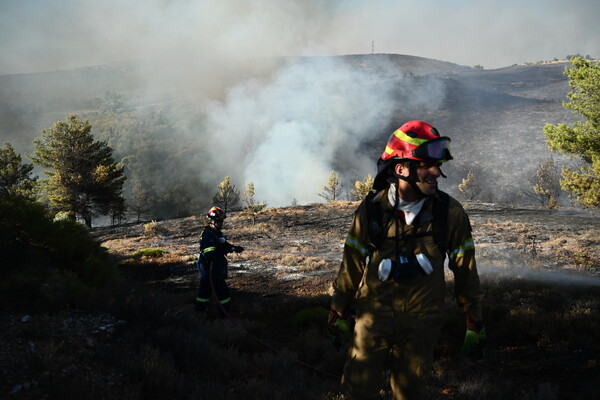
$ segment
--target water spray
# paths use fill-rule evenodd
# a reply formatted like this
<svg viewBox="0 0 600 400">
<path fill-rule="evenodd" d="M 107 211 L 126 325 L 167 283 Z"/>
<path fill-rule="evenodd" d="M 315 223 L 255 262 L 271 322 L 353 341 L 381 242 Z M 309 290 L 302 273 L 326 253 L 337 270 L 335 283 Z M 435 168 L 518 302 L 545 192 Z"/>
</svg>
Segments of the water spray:
<svg viewBox="0 0 600 400">
<path fill-rule="evenodd" d="M 553 271 L 534 269 L 502 267 L 498 267 L 487 264 L 479 264 L 478 269 L 481 277 L 484 278 L 488 277 L 509 278 L 523 280 L 533 280 L 566 286 L 600 287 L 600 277 L 561 271 Z"/>
</svg>

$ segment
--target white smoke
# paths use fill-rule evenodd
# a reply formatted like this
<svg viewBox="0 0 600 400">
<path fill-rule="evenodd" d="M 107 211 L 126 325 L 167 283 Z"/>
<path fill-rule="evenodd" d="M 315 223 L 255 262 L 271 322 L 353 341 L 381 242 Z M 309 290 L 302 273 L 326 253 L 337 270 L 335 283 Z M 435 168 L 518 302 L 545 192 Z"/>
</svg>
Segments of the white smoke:
<svg viewBox="0 0 600 400">
<path fill-rule="evenodd" d="M 576 54 L 600 56 L 600 26 L 597 22 L 600 11 L 600 3 L 594 0 L 574 0 L 567 2 L 559 0 L 500 1 L 380 0 L 367 1 L 293 0 L 288 1 L 188 0 L 113 0 L 95 1 L 87 0 L 13 1 L 5 0 L 0 3 L 0 74 L 44 71 L 110 63 L 132 59 L 153 58 L 201 69 L 209 65 L 223 67 L 253 57 L 382 53 L 407 54 L 450 61 L 464 65 L 478 65 L 494 68 Z"/>
<path fill-rule="evenodd" d="M 216 156 L 211 165 L 225 175 L 238 176 L 238 184 L 254 183 L 257 199 L 268 202 L 270 206 L 289 205 L 292 200 L 302 203 L 318 201 L 322 185 L 326 184 L 329 173 L 339 165 L 347 166 L 348 170 L 336 170 L 345 180 L 362 179 L 369 173 L 374 174 L 375 160 L 366 158 L 364 149 L 360 149 L 364 142 L 375 137 L 374 128 L 389 117 L 396 104 L 389 96 L 395 85 L 408 84 L 396 67 L 380 65 L 381 74 L 371 74 L 353 67 L 337 58 L 323 58 L 301 61 L 283 66 L 267 84 L 250 81 L 231 90 L 223 102 L 214 103 L 207 112 L 207 134 L 212 135 L 210 142 Z M 417 97 L 404 100 L 407 108 L 434 103 L 442 98 L 441 86 L 429 92 L 430 97 Z"/>
</svg>

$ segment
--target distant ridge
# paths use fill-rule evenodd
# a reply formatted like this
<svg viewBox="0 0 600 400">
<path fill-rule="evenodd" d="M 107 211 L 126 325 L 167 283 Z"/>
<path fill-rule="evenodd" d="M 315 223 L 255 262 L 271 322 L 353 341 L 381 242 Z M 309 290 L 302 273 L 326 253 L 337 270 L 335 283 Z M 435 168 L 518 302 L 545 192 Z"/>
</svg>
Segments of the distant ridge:
<svg viewBox="0 0 600 400">
<path fill-rule="evenodd" d="M 380 62 L 385 61 L 393 64 L 397 66 L 406 73 L 410 73 L 417 76 L 424 75 L 429 75 L 450 74 L 467 72 L 473 70 L 473 68 L 449 62 L 416 56 L 397 54 L 376 53 L 374 54 L 363 54 L 339 56 L 345 61 L 353 65 L 359 66 L 365 66 L 374 61 Z"/>
<path fill-rule="evenodd" d="M 409 55 L 399 54 L 376 53 L 374 54 L 361 54 L 330 56 L 316 56 L 294 57 L 287 59 L 299 62 L 308 62 L 313 60 L 326 59 L 340 59 L 347 64 L 362 70 L 368 70 L 380 65 L 393 66 L 398 67 L 399 71 L 416 76 L 433 75 L 441 75 L 470 72 L 473 68 L 449 62 Z"/>
</svg>

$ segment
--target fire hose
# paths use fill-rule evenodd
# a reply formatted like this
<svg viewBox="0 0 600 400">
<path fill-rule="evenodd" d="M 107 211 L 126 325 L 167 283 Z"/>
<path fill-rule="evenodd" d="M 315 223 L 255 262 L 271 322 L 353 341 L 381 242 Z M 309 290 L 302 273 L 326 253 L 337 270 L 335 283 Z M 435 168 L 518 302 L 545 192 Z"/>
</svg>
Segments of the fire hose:
<svg viewBox="0 0 600 400">
<path fill-rule="evenodd" d="M 332 259 L 336 260 L 340 258 L 340 254 L 330 253 L 320 253 L 300 252 L 286 251 L 272 250 L 260 249 L 246 248 L 245 246 L 244 251 L 257 252 L 262 253 L 283 254 L 294 255 L 312 257 L 328 259 Z M 195 254 L 196 258 L 200 254 Z"/>
<path fill-rule="evenodd" d="M 285 251 L 271 250 L 259 249 L 245 248 L 245 251 L 249 251 L 263 253 L 286 254 L 295 255 L 324 258 L 333 259 L 338 259 L 340 258 L 339 254 L 329 253 L 319 253 L 301 252 Z"/>
</svg>

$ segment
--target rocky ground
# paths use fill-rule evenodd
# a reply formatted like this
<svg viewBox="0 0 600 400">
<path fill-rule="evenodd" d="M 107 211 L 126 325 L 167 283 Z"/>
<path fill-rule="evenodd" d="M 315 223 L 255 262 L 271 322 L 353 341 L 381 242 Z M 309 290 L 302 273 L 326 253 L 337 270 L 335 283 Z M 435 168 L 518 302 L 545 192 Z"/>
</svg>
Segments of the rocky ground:
<svg viewBox="0 0 600 400">
<path fill-rule="evenodd" d="M 345 236 L 357 203 L 341 202 L 327 205 L 317 204 L 281 209 L 267 209 L 254 218 L 240 213 L 231 213 L 224 230 L 230 242 L 244 246 L 246 251 L 230 256 L 229 282 L 234 300 L 233 316 L 245 318 L 266 305 L 281 303 L 293 298 L 324 298 L 338 267 Z M 105 312 L 82 311 L 74 305 L 55 315 L 3 313 L 0 318 L 3 328 L 0 334 L 1 398 L 73 398 L 73 391 L 64 390 L 69 396 L 61 396 L 61 382 L 72 387 L 74 378 L 84 388 L 95 388 L 94 398 L 138 398 L 139 387 L 132 383 L 126 364 L 120 369 L 107 366 L 118 364 L 114 358 L 127 358 L 133 351 L 119 334 L 128 322 Z M 491 204 L 474 203 L 466 206 L 472 222 L 482 283 L 496 282 L 500 279 L 529 279 L 559 290 L 591 290 L 586 312 L 597 317 L 599 310 L 598 294 L 600 287 L 600 217 L 576 209 L 563 209 L 552 213 L 541 209 L 503 207 Z M 197 253 L 201 222 L 197 216 L 179 219 L 97 228 L 91 232 L 120 262 L 123 275 L 148 287 L 160 287 L 177 295 L 191 314 L 198 279 L 194 261 Z M 494 366 L 513 379 L 525 379 L 539 398 L 575 398 L 583 392 L 589 399 L 598 394 L 589 388 L 598 383 L 589 376 L 598 375 L 600 352 L 597 344 L 561 347 L 559 343 L 541 343 L 528 346 L 510 346 L 502 343 L 490 350 Z M 135 259 L 135 251 L 159 247 L 167 252 L 158 259 Z M 441 398 L 454 399 L 457 388 L 451 386 L 442 391 Z M 48 369 L 52 359 L 61 360 Z M 284 342 L 289 339 L 282 335 L 276 339 Z M 91 398 L 83 390 L 80 396 Z"/>
</svg>

